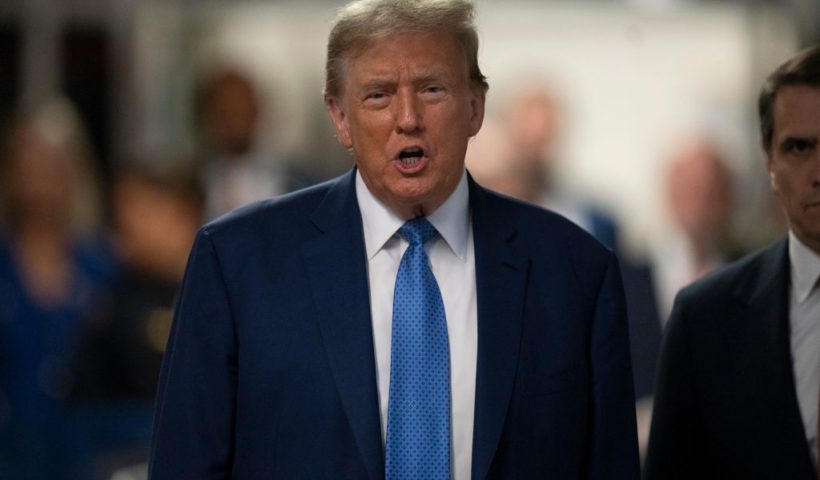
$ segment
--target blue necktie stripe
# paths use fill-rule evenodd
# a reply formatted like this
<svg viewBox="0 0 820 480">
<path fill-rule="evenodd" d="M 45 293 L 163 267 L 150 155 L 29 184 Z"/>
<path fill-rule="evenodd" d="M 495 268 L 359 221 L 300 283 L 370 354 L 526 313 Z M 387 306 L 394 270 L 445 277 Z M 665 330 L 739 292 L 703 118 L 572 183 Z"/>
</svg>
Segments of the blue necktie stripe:
<svg viewBox="0 0 820 480">
<path fill-rule="evenodd" d="M 441 293 L 430 267 L 424 244 L 438 234 L 435 229 L 425 218 L 418 218 L 403 224 L 398 233 L 410 243 L 400 262 L 394 293 L 392 328 L 390 384 L 388 406 L 386 480 L 413 479 L 450 479 L 450 374 L 448 333 Z"/>
</svg>

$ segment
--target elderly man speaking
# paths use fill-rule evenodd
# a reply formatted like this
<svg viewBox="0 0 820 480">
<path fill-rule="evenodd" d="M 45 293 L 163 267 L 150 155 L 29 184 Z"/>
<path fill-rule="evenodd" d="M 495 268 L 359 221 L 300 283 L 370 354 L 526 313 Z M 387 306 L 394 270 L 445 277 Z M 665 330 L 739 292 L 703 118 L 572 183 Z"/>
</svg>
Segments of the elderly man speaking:
<svg viewBox="0 0 820 480">
<path fill-rule="evenodd" d="M 477 62 L 478 42 L 471 3 L 461 0 L 368 0 L 347 4 L 336 17 L 328 43 L 325 102 L 340 142 L 353 153 L 355 169 L 325 184 L 242 208 L 203 227 L 192 251 L 161 376 L 149 477 L 153 479 L 466 479 L 473 478 L 630 479 L 639 477 L 625 306 L 616 257 L 585 233 L 558 215 L 493 194 L 472 181 L 464 166 L 466 146 L 482 125 L 487 84 Z"/>
</svg>

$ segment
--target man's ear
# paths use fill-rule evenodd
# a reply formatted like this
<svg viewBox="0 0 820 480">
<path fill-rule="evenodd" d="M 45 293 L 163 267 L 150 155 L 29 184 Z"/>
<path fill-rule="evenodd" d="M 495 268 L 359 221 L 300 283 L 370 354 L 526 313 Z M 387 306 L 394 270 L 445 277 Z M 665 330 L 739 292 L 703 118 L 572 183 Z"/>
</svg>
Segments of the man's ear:
<svg viewBox="0 0 820 480">
<path fill-rule="evenodd" d="M 473 87 L 471 91 L 470 108 L 471 106 L 470 117 L 470 136 L 475 136 L 480 130 L 483 123 L 485 108 L 486 89 L 481 87 Z"/>
<path fill-rule="evenodd" d="M 776 172 L 772 168 L 771 161 L 770 159 L 767 163 L 770 187 L 773 193 L 779 196 L 779 187 Z"/>
<path fill-rule="evenodd" d="M 764 153 L 765 163 L 769 179 L 770 187 L 774 193 L 777 189 L 776 184 L 776 174 L 773 169 L 773 162 L 770 147 L 764 147 Z"/>
<path fill-rule="evenodd" d="M 346 148 L 352 148 L 352 143 L 349 130 L 348 119 L 341 100 L 334 96 L 326 95 L 325 100 L 325 105 L 335 129 L 338 141 Z"/>
<path fill-rule="evenodd" d="M 779 196 L 779 189 L 777 173 L 774 167 L 774 161 L 770 147 L 769 149 L 765 150 L 767 171 L 769 178 L 770 187 L 773 193 Z"/>
</svg>

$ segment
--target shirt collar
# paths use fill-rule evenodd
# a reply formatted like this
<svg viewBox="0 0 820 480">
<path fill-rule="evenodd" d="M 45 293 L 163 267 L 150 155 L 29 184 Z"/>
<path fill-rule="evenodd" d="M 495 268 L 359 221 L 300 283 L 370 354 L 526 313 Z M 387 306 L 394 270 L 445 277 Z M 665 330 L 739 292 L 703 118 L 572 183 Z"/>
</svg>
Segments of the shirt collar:
<svg viewBox="0 0 820 480">
<path fill-rule="evenodd" d="M 446 201 L 432 214 L 426 218 L 436 229 L 455 255 L 462 260 L 466 260 L 467 243 L 470 219 L 469 214 L 469 192 L 466 169 L 454 191 Z M 365 185 L 360 173 L 357 168 L 356 175 L 356 195 L 362 218 L 366 252 L 369 261 L 377 254 L 404 223 L 404 220 L 391 210 L 373 195 Z"/>
<path fill-rule="evenodd" d="M 802 304 L 808 297 L 817 283 L 820 272 L 820 256 L 800 241 L 795 234 L 791 231 L 789 233 L 789 252 L 791 271 L 791 278 L 793 293 L 798 304 Z"/>
</svg>

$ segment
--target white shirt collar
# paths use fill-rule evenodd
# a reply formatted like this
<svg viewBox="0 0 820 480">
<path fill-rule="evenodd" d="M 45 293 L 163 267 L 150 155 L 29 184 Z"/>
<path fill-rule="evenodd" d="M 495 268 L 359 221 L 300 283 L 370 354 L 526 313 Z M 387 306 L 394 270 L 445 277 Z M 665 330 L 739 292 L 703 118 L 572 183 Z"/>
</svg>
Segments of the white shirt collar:
<svg viewBox="0 0 820 480">
<path fill-rule="evenodd" d="M 793 295 L 798 304 L 802 304 L 808 297 L 816 283 L 820 272 L 820 256 L 800 241 L 792 231 L 789 231 L 789 252 L 791 271 L 791 279 Z"/>
<path fill-rule="evenodd" d="M 469 213 L 469 192 L 466 169 L 453 193 L 436 211 L 426 218 L 436 229 L 455 255 L 462 261 L 466 260 L 467 244 L 470 220 Z M 358 169 L 356 175 L 356 195 L 362 218 L 366 252 L 369 261 L 378 253 L 403 224 L 404 220 L 391 210 L 373 195 L 366 186 Z"/>
</svg>

